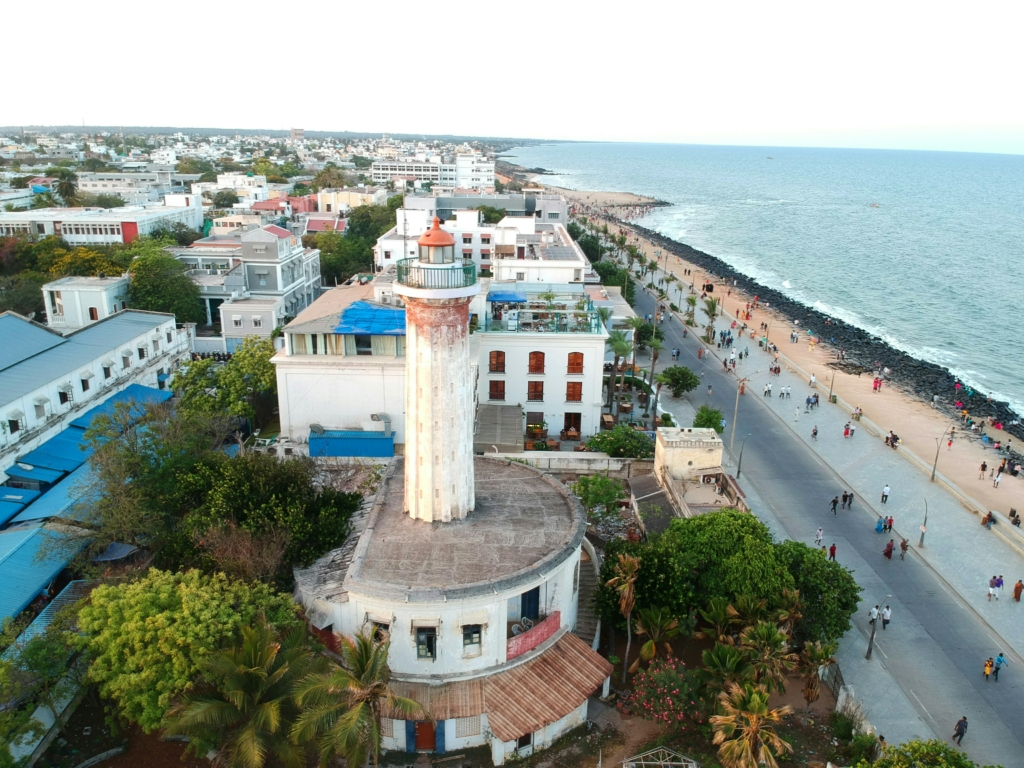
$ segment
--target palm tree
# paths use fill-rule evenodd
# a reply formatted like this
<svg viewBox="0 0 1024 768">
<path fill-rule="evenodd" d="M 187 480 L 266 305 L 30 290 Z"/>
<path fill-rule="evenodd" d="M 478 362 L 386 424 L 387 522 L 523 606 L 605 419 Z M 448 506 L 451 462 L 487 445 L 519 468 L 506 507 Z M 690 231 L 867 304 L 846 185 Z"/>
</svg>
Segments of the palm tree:
<svg viewBox="0 0 1024 768">
<path fill-rule="evenodd" d="M 668 657 L 672 655 L 672 650 L 669 641 L 679 633 L 679 622 L 677 618 L 673 617 L 668 609 L 663 607 L 656 607 L 648 609 L 641 609 L 636 624 L 636 631 L 639 636 L 644 636 L 648 638 L 641 647 L 637 660 L 630 666 L 629 671 L 634 673 L 639 667 L 641 660 L 651 662 L 658 654 L 659 645 Z"/>
<path fill-rule="evenodd" d="M 33 195 L 31 206 L 32 209 L 42 209 L 54 207 L 57 207 L 57 202 L 52 193 L 50 192 L 44 192 Z"/>
<path fill-rule="evenodd" d="M 767 618 L 767 601 L 750 595 L 739 595 L 731 606 L 732 614 L 738 624 L 745 628 L 755 625 Z"/>
<path fill-rule="evenodd" d="M 654 413 L 657 419 L 657 408 L 661 389 L 666 384 L 671 384 L 671 379 L 663 372 L 655 375 L 653 381 L 655 385 L 654 400 L 652 412 Z"/>
<path fill-rule="evenodd" d="M 704 300 L 704 311 L 709 320 L 705 333 L 705 337 L 708 342 L 713 341 L 714 331 L 714 322 L 719 310 L 719 299 L 710 297 Z"/>
<path fill-rule="evenodd" d="M 742 684 L 753 681 L 753 669 L 740 650 L 733 646 L 717 642 L 714 648 L 705 650 L 702 655 L 704 667 L 696 673 L 707 691 L 715 696 L 725 690 L 729 683 Z"/>
<path fill-rule="evenodd" d="M 837 646 L 833 643 L 823 643 L 819 640 L 812 643 L 807 643 L 800 655 L 800 668 L 804 676 L 803 695 L 807 704 L 807 714 L 809 714 L 811 704 L 818 700 L 820 693 L 820 673 L 822 668 L 837 663 L 834 654 Z"/>
<path fill-rule="evenodd" d="M 797 655 L 791 653 L 787 635 L 770 622 L 761 622 L 744 630 L 740 636 L 740 646 L 753 668 L 756 682 L 770 690 L 785 691 L 788 672 L 794 669 L 797 663 Z"/>
<path fill-rule="evenodd" d="M 651 371 L 648 380 L 652 384 L 654 380 L 654 371 L 657 360 L 658 360 L 660 351 L 664 348 L 664 344 L 655 337 L 653 337 L 649 343 L 651 351 Z M 653 413 L 653 417 L 657 418 L 656 409 Z"/>
<path fill-rule="evenodd" d="M 687 323 L 692 326 L 696 326 L 695 319 L 695 312 L 698 299 L 697 299 L 696 295 L 689 295 L 686 297 L 687 311 Z"/>
<path fill-rule="evenodd" d="M 384 708 L 404 716 L 398 719 L 413 719 L 418 715 L 429 716 L 417 702 L 397 695 L 390 685 L 391 673 L 388 664 L 389 640 L 375 640 L 370 629 L 364 629 L 359 635 L 341 638 L 342 666 L 308 675 L 295 687 L 295 700 L 303 710 L 292 728 L 291 737 L 299 743 L 316 740 L 322 765 L 326 765 L 335 755 L 345 756 L 348 766 L 362 766 L 370 756 L 377 766 L 381 750 L 381 719 Z"/>
<path fill-rule="evenodd" d="M 345 179 L 343 171 L 332 163 L 328 163 L 323 169 L 316 174 L 313 180 L 313 184 L 319 189 L 342 187 L 345 185 Z"/>
<path fill-rule="evenodd" d="M 615 381 L 617 374 L 620 361 L 624 356 L 628 355 L 631 349 L 631 343 L 626 336 L 624 331 L 620 330 L 614 330 L 610 332 L 606 343 L 614 354 L 614 360 L 613 369 L 609 378 L 608 407 L 612 407 L 615 390 Z"/>
<path fill-rule="evenodd" d="M 616 591 L 619 599 L 620 612 L 626 620 L 627 630 L 627 643 L 623 665 L 623 684 L 626 680 L 629 651 L 630 652 L 632 631 L 631 624 L 631 615 L 635 605 L 635 583 L 638 576 L 641 559 L 636 556 L 620 554 L 617 563 L 614 568 L 614 577 L 605 584 Z"/>
<path fill-rule="evenodd" d="M 781 630 L 785 632 L 792 638 L 795 627 L 803 618 L 803 608 L 800 596 L 799 590 L 784 589 L 781 594 L 779 604 L 775 610 L 775 619 Z"/>
<path fill-rule="evenodd" d="M 597 314 L 604 328 L 610 331 L 610 323 L 612 316 L 612 310 L 607 307 L 601 307 L 597 309 Z"/>
<path fill-rule="evenodd" d="M 776 758 L 792 751 L 791 745 L 779 737 L 774 729 L 774 724 L 779 723 L 784 716 L 793 712 L 789 706 L 776 709 L 768 709 L 769 692 L 762 686 L 738 685 L 732 682 L 725 691 L 719 695 L 719 706 L 721 714 L 709 718 L 715 732 L 713 743 L 719 745 L 719 757 L 725 768 L 779 768 Z"/>
<path fill-rule="evenodd" d="M 735 611 L 726 599 L 721 597 L 714 597 L 709 600 L 707 609 L 697 609 L 704 622 L 704 629 L 696 633 L 696 638 L 711 639 L 718 643 L 732 644 L 733 641 L 730 630 L 733 625 L 737 623 Z"/>
<path fill-rule="evenodd" d="M 70 168 L 61 168 L 56 175 L 57 180 L 51 187 L 61 199 L 65 207 L 72 207 L 77 204 L 78 192 L 78 176 Z"/>
<path fill-rule="evenodd" d="M 272 756 L 287 766 L 298 768 L 305 765 L 305 750 L 289 740 L 289 729 L 299 714 L 291 696 L 294 685 L 306 675 L 316 673 L 326 667 L 326 661 L 309 649 L 305 642 L 305 633 L 301 627 L 280 639 L 265 619 L 261 619 L 256 626 L 241 628 L 241 645 L 214 653 L 201 664 L 206 682 L 184 694 L 167 713 L 167 734 L 190 736 L 201 742 L 207 739 L 219 745 L 216 764 L 239 768 L 260 768 Z"/>
</svg>

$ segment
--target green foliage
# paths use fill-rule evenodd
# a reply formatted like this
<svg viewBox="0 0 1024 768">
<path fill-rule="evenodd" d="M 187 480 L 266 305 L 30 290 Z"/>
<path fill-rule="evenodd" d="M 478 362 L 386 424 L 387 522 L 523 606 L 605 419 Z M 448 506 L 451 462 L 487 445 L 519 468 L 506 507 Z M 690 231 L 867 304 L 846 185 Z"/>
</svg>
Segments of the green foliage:
<svg viewBox="0 0 1024 768">
<path fill-rule="evenodd" d="M 700 383 L 700 377 L 691 370 L 684 366 L 675 365 L 664 369 L 660 375 L 664 376 L 673 397 L 680 397 L 685 393 L 689 392 L 697 388 Z"/>
<path fill-rule="evenodd" d="M 865 762 L 871 764 L 879 744 L 877 737 L 873 734 L 869 733 L 857 734 L 846 746 L 845 752 L 852 765 L 857 765 Z"/>
<path fill-rule="evenodd" d="M 325 284 L 342 283 L 354 274 L 373 271 L 373 257 L 372 244 L 365 239 L 331 231 L 324 231 L 314 235 L 314 246 L 320 250 L 321 273 Z"/>
<path fill-rule="evenodd" d="M 195 158 L 184 158 L 177 163 L 176 169 L 178 173 L 189 174 L 204 174 L 211 173 L 215 174 L 215 168 L 212 162 Z"/>
<path fill-rule="evenodd" d="M 688 669 L 682 661 L 670 657 L 663 659 L 655 659 L 646 670 L 640 670 L 633 679 L 633 692 L 628 701 L 628 705 L 632 713 L 649 720 L 659 721 L 684 731 L 693 729 L 706 723 L 708 707 L 702 694 L 700 681 L 694 671 Z"/>
<path fill-rule="evenodd" d="M 654 454 L 654 442 L 648 435 L 623 424 L 618 424 L 613 429 L 600 432 L 587 440 L 587 446 L 589 450 L 606 453 L 613 458 L 630 458 L 641 459 L 652 458 Z"/>
<path fill-rule="evenodd" d="M 645 322 L 635 330 L 635 334 L 636 344 L 641 350 L 651 343 L 652 339 L 656 339 L 660 342 L 664 342 L 665 336 L 664 331 L 660 328 L 651 323 Z"/>
<path fill-rule="evenodd" d="M 485 205 L 481 205 L 478 209 L 482 216 L 483 222 L 486 225 L 491 225 L 496 224 L 505 218 L 507 214 L 505 210 Z"/>
<path fill-rule="evenodd" d="M 847 743 L 853 738 L 855 725 L 854 721 L 848 716 L 840 712 L 834 712 L 829 714 L 829 723 L 836 739 L 843 743 Z"/>
<path fill-rule="evenodd" d="M 307 674 L 322 674 L 328 665 L 325 658 L 311 651 L 301 625 L 286 633 L 280 633 L 261 619 L 255 627 L 242 627 L 240 640 L 231 647 L 215 653 L 201 661 L 201 681 L 176 701 L 167 716 L 166 734 L 189 736 L 191 747 L 198 756 L 216 749 L 224 763 L 232 768 L 262 768 L 271 754 L 280 763 L 291 768 L 306 766 L 305 750 L 289 741 L 289 733 L 299 713 L 291 694 L 293 689 Z"/>
<path fill-rule="evenodd" d="M 396 218 L 395 209 L 387 205 L 364 205 L 355 207 L 350 212 L 346 229 L 346 236 L 364 239 L 372 245 L 383 234 L 396 225 Z M 399 204 L 402 199 L 399 195 Z"/>
<path fill-rule="evenodd" d="M 201 300 L 199 287 L 186 273 L 187 267 L 172 256 L 160 251 L 145 253 L 134 259 L 128 268 L 131 276 L 130 291 L 130 305 L 134 308 L 158 312 L 174 313 L 177 323 L 189 322 L 200 323 L 205 321 L 206 314 Z"/>
<path fill-rule="evenodd" d="M 286 632 L 299 623 L 295 605 L 288 595 L 277 594 L 264 584 L 249 584 L 231 580 L 223 574 L 206 575 L 196 570 L 176 574 L 152 569 L 139 581 L 96 587 L 88 604 L 81 609 L 79 621 L 84 649 L 95 658 L 87 676 L 98 685 L 102 695 L 113 700 L 122 714 L 149 732 L 159 727 L 173 699 L 190 688 L 206 656 L 232 639 L 243 627 L 251 625 L 260 613 L 279 630 Z"/>
<path fill-rule="evenodd" d="M 39 268 L 47 270 L 52 277 L 75 276 L 96 276 L 100 274 L 111 276 L 121 274 L 128 260 L 119 254 L 115 259 L 109 251 L 100 251 L 85 247 L 76 247 L 69 250 L 58 248 L 40 256 L 38 263 Z"/>
<path fill-rule="evenodd" d="M 787 541 L 775 546 L 776 559 L 792 576 L 795 586 L 800 592 L 803 608 L 803 618 L 794 629 L 794 641 L 799 644 L 817 641 L 828 642 L 837 641 L 850 627 L 850 618 L 856 612 L 861 589 L 848 569 L 833 561 L 829 561 L 821 551 L 796 541 Z"/>
<path fill-rule="evenodd" d="M 214 207 L 223 209 L 230 208 L 239 202 L 239 198 L 236 192 L 232 190 L 222 190 L 215 193 L 212 199 Z"/>
<path fill-rule="evenodd" d="M 13 311 L 26 317 L 40 319 L 45 316 L 45 308 L 41 289 L 43 285 L 50 281 L 51 277 L 34 272 L 26 271 L 12 277 L 0 277 L 0 313 L 7 311 Z"/>
<path fill-rule="evenodd" d="M 723 418 L 721 411 L 702 404 L 695 415 L 693 423 L 693 428 L 711 428 L 720 434 L 724 431 Z"/>
<path fill-rule="evenodd" d="M 899 745 L 886 747 L 882 756 L 873 764 L 875 768 L 978 768 L 977 764 L 968 758 L 965 753 L 945 742 L 934 740 L 912 740 Z M 871 765 L 866 759 L 857 764 L 857 768 L 867 768 Z"/>
<path fill-rule="evenodd" d="M 80 193 L 78 197 L 78 204 L 87 207 L 98 207 L 108 209 L 119 208 L 125 206 L 125 202 L 118 194 L 104 194 Z"/>
<path fill-rule="evenodd" d="M 568 234 L 573 240 L 579 242 L 580 238 L 586 233 L 582 226 L 575 221 L 572 220 L 567 223 L 566 228 Z"/>
<path fill-rule="evenodd" d="M 79 167 L 79 170 L 85 172 L 96 172 L 110 170 L 110 166 L 104 161 L 98 158 L 88 158 L 83 161 Z"/>
<path fill-rule="evenodd" d="M 181 222 L 176 222 L 169 227 L 160 227 L 152 231 L 151 237 L 155 239 L 174 241 L 180 246 L 188 246 L 203 237 L 202 232 L 194 229 Z"/>
<path fill-rule="evenodd" d="M 616 502 L 626 496 L 621 482 L 604 475 L 582 475 L 571 488 L 572 492 L 579 498 L 589 516 L 593 518 L 600 518 L 617 512 Z"/>
<path fill-rule="evenodd" d="M 350 160 L 357 169 L 367 169 L 371 168 L 373 162 L 372 158 L 356 155 L 351 155 Z"/>
<path fill-rule="evenodd" d="M 181 399 L 180 407 L 183 411 L 197 413 L 212 413 L 223 412 L 229 415 L 253 420 L 261 428 L 271 416 L 276 402 L 276 369 L 270 361 L 276 351 L 272 340 L 249 336 L 238 346 L 227 363 L 220 365 L 211 360 L 192 361 L 174 376 L 170 386 Z"/>
</svg>

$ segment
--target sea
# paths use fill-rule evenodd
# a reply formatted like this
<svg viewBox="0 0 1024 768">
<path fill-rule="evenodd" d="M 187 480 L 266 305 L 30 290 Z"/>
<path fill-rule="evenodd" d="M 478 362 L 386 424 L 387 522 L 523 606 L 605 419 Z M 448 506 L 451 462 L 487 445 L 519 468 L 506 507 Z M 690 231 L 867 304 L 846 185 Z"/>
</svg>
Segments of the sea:
<svg viewBox="0 0 1024 768">
<path fill-rule="evenodd" d="M 921 151 L 610 143 L 558 143 L 517 148 L 504 154 L 511 163 L 550 171 L 537 181 L 570 189 L 632 192 L 669 202 L 635 222 L 717 257 L 752 278 L 800 302 L 871 332 L 904 352 L 949 368 L 961 380 L 1024 414 L 1024 156 Z"/>
</svg>

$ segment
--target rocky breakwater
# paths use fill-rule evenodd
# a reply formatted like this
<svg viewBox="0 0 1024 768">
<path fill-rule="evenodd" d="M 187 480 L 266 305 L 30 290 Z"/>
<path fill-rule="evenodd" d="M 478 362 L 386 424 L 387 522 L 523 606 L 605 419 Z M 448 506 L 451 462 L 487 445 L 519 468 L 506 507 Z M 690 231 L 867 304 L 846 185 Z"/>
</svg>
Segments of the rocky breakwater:
<svg viewBox="0 0 1024 768">
<path fill-rule="evenodd" d="M 914 357 L 893 347 L 875 335 L 804 305 L 746 276 L 720 259 L 633 223 L 614 219 L 618 224 L 630 228 L 664 250 L 706 270 L 717 278 L 716 291 L 735 286 L 769 304 L 770 308 L 799 323 L 800 328 L 811 330 L 834 349 L 845 351 L 845 359 L 832 363 L 833 367 L 852 373 L 873 375 L 876 363 L 891 370 L 887 379 L 903 390 L 928 402 L 937 394 L 941 403 L 951 408 L 958 397 L 955 388 L 956 378 L 947 368 Z M 1004 423 L 1004 431 L 1024 440 L 1024 425 L 1006 426 L 1020 418 L 1005 401 L 995 401 L 976 389 L 969 398 L 962 389 L 960 395 L 971 415 Z"/>
</svg>

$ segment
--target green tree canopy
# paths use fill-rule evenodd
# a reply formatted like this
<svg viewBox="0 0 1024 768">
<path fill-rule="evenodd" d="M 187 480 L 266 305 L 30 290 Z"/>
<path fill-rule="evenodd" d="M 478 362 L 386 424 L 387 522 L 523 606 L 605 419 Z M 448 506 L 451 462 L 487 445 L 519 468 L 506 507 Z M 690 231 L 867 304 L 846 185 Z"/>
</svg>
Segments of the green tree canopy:
<svg viewBox="0 0 1024 768">
<path fill-rule="evenodd" d="M 42 286 L 51 280 L 51 277 L 30 271 L 25 271 L 13 277 L 0 277 L 0 313 L 7 311 L 13 311 L 26 317 L 39 319 L 45 317 L 45 307 L 43 301 Z"/>
<path fill-rule="evenodd" d="M 167 253 L 148 253 L 137 258 L 128 266 L 131 277 L 130 289 L 130 305 L 134 308 L 152 311 L 174 313 L 177 322 L 204 322 L 206 315 L 200 297 L 200 288 L 186 273 L 187 267 Z"/>
<path fill-rule="evenodd" d="M 720 410 L 714 409 L 703 404 L 698 410 L 694 418 L 692 427 L 699 428 L 709 428 L 714 429 L 717 433 L 722 433 L 724 428 L 723 423 L 723 416 Z"/>
<path fill-rule="evenodd" d="M 231 580 L 223 574 L 206 575 L 197 570 L 175 574 L 153 569 L 138 581 L 97 587 L 78 616 L 83 648 L 94 658 L 87 676 L 99 686 L 101 694 L 115 702 L 123 716 L 150 732 L 159 726 L 173 699 L 190 688 L 206 656 L 231 640 L 243 627 L 250 626 L 261 612 L 278 630 L 287 631 L 298 624 L 297 609 L 290 596 L 277 594 L 264 584 L 249 584 Z"/>
<path fill-rule="evenodd" d="M 482 205 L 477 208 L 482 215 L 483 223 L 491 225 L 496 224 L 506 217 L 507 214 L 505 210 L 486 205 Z"/>
<path fill-rule="evenodd" d="M 873 763 L 863 760 L 855 768 L 919 768 L 979 768 L 978 764 L 971 760 L 966 754 L 955 747 L 942 741 L 933 740 L 914 740 L 897 745 L 890 745 L 886 747 L 882 756 Z"/>
<path fill-rule="evenodd" d="M 342 283 L 354 274 L 373 271 L 373 255 L 372 246 L 367 240 L 332 231 L 324 231 L 313 236 L 314 244 L 320 251 L 321 274 L 325 284 Z"/>
<path fill-rule="evenodd" d="M 572 492 L 579 498 L 589 516 L 603 516 L 617 512 L 616 502 L 626 496 L 622 483 L 605 475 L 582 475 L 571 487 Z"/>
<path fill-rule="evenodd" d="M 700 383 L 700 377 L 687 367 L 676 365 L 666 368 L 660 374 L 665 377 L 665 381 L 671 392 L 673 397 L 680 397 L 685 393 L 689 392 L 697 388 Z"/>
<path fill-rule="evenodd" d="M 800 593 L 804 617 L 795 625 L 794 640 L 799 643 L 819 641 L 826 642 L 838 641 L 850 627 L 850 618 L 856 612 L 861 590 L 848 569 L 833 561 L 828 561 L 823 552 L 796 541 L 787 541 L 776 545 L 776 557 L 792 576 L 796 587 Z"/>
<path fill-rule="evenodd" d="M 213 197 L 213 203 L 216 208 L 230 208 L 240 201 L 236 192 L 232 190 L 222 190 L 215 193 Z"/>
<path fill-rule="evenodd" d="M 654 454 L 654 442 L 648 435 L 624 424 L 618 424 L 613 429 L 600 432 L 587 440 L 587 446 L 589 450 L 607 453 L 613 458 L 634 458 L 639 459 L 652 458 Z"/>
<path fill-rule="evenodd" d="M 215 169 L 213 163 L 209 161 L 196 158 L 184 158 L 177 163 L 176 169 L 178 173 L 189 174 L 196 174 L 215 173 Z"/>
<path fill-rule="evenodd" d="M 353 208 L 349 215 L 345 236 L 363 239 L 369 242 L 371 246 L 383 234 L 396 225 L 396 211 L 387 205 L 364 205 Z"/>
</svg>

